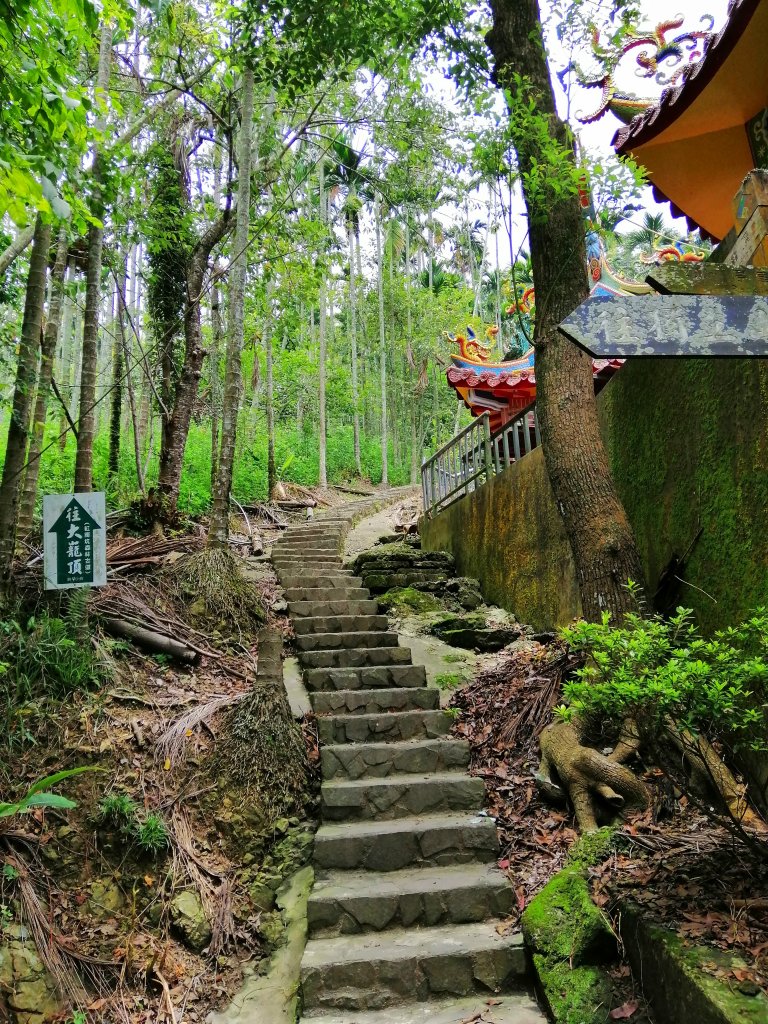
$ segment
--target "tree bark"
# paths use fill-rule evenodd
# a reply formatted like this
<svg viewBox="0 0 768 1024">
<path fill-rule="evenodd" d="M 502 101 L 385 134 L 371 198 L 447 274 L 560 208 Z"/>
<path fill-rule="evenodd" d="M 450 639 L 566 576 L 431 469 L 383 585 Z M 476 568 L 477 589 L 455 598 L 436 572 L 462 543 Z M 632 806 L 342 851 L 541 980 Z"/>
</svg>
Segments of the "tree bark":
<svg viewBox="0 0 768 1024">
<path fill-rule="evenodd" d="M 381 431 L 382 485 L 388 485 L 388 437 L 387 404 L 386 353 L 386 334 L 384 314 L 383 260 L 382 241 L 381 208 L 378 198 L 375 204 L 375 221 L 377 264 L 377 274 L 379 330 L 380 380 L 381 410 Z"/>
<path fill-rule="evenodd" d="M 24 229 L 20 230 L 14 239 L 0 255 L 0 274 L 3 274 L 15 260 L 31 243 L 33 239 L 36 226 L 32 225 Z"/>
<path fill-rule="evenodd" d="M 351 355 L 351 380 L 353 411 L 353 440 L 355 464 L 357 475 L 362 478 L 360 431 L 359 398 L 357 331 L 357 326 L 355 264 L 355 243 L 360 244 L 353 224 L 349 223 L 347 228 L 349 259 L 349 328 Z"/>
<path fill-rule="evenodd" d="M 619 617 L 634 605 L 626 586 L 629 578 L 643 585 L 644 573 L 632 531 L 614 485 L 598 425 L 591 360 L 557 330 L 560 322 L 588 296 L 584 223 L 576 189 L 542 197 L 532 192 L 528 175 L 536 165 L 547 164 L 547 155 L 537 132 L 515 132 L 515 143 L 528 215 L 530 244 L 537 303 L 535 331 L 537 404 L 546 464 L 554 495 L 573 550 L 584 617 L 596 621 L 605 610 Z M 543 39 L 538 0 L 490 0 L 494 26 L 485 38 L 495 60 L 495 80 L 509 93 L 514 127 L 516 103 L 534 102 L 538 115 L 545 119 L 551 140 L 574 152 L 567 126 L 558 118 Z"/>
<path fill-rule="evenodd" d="M 62 315 L 65 276 L 67 268 L 68 234 L 64 225 L 59 231 L 55 263 L 51 277 L 51 290 L 47 321 L 42 336 L 40 368 L 34 414 L 32 424 L 24 483 L 20 504 L 17 533 L 21 537 L 32 529 L 39 472 L 51 386 L 52 374 Z"/>
<path fill-rule="evenodd" d="M 13 401 L 0 489 L 0 601 L 6 601 L 10 593 L 12 564 L 15 548 L 19 499 L 26 455 L 38 357 L 40 346 L 47 268 L 51 237 L 51 228 L 38 214 L 30 260 Z"/>
<path fill-rule="evenodd" d="M 323 260 L 319 293 L 319 334 L 318 379 L 319 429 L 319 487 L 327 487 L 327 441 L 326 418 L 326 354 L 327 340 L 326 336 L 327 320 L 327 269 Z M 320 218 L 324 228 L 327 222 L 326 209 L 325 175 L 324 159 L 321 158 L 319 168 Z M 324 237 L 324 247 L 326 242 Z"/>
<path fill-rule="evenodd" d="M 250 188 L 254 108 L 254 72 L 246 66 L 243 77 L 238 169 L 238 186 L 234 254 L 229 271 L 228 323 L 219 462 L 219 470 L 213 499 L 207 544 L 211 548 L 225 548 L 229 534 L 229 509 L 237 431 L 237 423 L 242 387 L 241 355 L 244 331 L 244 310 L 250 216 Z"/>
<path fill-rule="evenodd" d="M 92 490 L 93 444 L 95 433 L 99 319 L 103 241 L 104 227 L 91 224 L 88 230 L 88 255 L 80 385 L 80 397 L 77 450 L 75 468 L 75 491 L 88 492 Z M 112 34 L 111 24 L 103 22 L 101 31 L 96 90 L 105 92 L 109 83 L 111 60 Z M 91 212 L 102 222 L 104 214 L 102 193 L 103 155 L 96 150 L 92 173 L 94 194 Z M 104 129 L 104 116 L 98 119 L 98 128 Z"/>
<path fill-rule="evenodd" d="M 108 478 L 111 483 L 116 482 L 118 478 L 123 396 L 123 380 L 125 372 L 125 317 L 124 300 L 126 287 L 127 269 L 126 259 L 123 254 L 120 263 L 120 271 L 117 281 L 116 308 L 113 324 L 112 369 L 112 384 L 110 396 L 109 443 L 108 460 Z"/>
</svg>

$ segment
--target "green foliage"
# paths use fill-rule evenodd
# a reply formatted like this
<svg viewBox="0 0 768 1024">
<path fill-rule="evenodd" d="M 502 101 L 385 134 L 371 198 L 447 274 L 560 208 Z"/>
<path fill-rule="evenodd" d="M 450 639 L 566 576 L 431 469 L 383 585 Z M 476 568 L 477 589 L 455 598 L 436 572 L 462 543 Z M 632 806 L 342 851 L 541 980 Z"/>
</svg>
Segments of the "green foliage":
<svg viewBox="0 0 768 1024">
<path fill-rule="evenodd" d="M 435 676 L 434 682 L 436 687 L 442 691 L 454 689 L 460 686 L 466 682 L 465 676 L 460 673 L 440 673 Z"/>
<path fill-rule="evenodd" d="M 150 813 L 138 826 L 134 834 L 135 843 L 145 853 L 155 855 L 166 849 L 169 844 L 169 836 L 167 827 L 161 816 L 155 813 Z"/>
<path fill-rule="evenodd" d="M 66 780 L 87 771 L 98 770 L 88 765 L 73 769 L 63 770 L 41 779 L 32 784 L 21 798 L 14 802 L 0 802 L 0 818 L 5 818 L 28 812 L 39 807 L 49 807 L 61 810 L 70 809 L 78 806 L 75 802 L 56 793 L 50 792 L 53 787 Z"/>
<path fill-rule="evenodd" d="M 636 721 L 643 737 L 658 737 L 670 719 L 681 729 L 727 741 L 733 749 L 768 750 L 762 706 L 768 696 L 768 610 L 762 608 L 741 625 L 718 632 L 710 639 L 702 638 L 689 610 L 680 608 L 668 621 L 657 615 L 646 617 L 636 613 L 628 615 L 620 626 L 612 626 L 607 613 L 599 623 L 582 622 L 562 630 L 561 635 L 571 647 L 588 655 L 589 661 L 563 689 L 568 708 L 561 713 L 566 716 L 577 714 L 588 720 L 609 720 L 618 724 L 628 717 Z"/>
<path fill-rule="evenodd" d="M 97 817 L 99 821 L 110 824 L 125 832 L 130 832 L 135 828 L 137 821 L 138 807 L 134 800 L 127 794 L 114 792 L 105 795 L 99 803 Z"/>
<path fill-rule="evenodd" d="M 97 821 L 114 829 L 140 851 L 154 856 L 166 849 L 169 844 L 169 833 L 163 818 L 157 812 L 150 812 L 142 820 L 138 805 L 131 796 L 126 793 L 113 792 L 104 796 L 99 804 L 96 816 Z"/>
</svg>

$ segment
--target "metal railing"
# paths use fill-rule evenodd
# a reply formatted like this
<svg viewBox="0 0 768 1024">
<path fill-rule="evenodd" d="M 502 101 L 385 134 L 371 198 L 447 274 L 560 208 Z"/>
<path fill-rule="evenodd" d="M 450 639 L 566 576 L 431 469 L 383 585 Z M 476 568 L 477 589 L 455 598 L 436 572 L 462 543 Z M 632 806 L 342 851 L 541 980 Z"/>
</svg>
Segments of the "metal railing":
<svg viewBox="0 0 768 1024">
<path fill-rule="evenodd" d="M 492 476 L 498 474 L 542 444 L 535 404 L 531 404 L 516 417 L 491 435 L 488 412 L 477 418 L 424 462 L 422 466 L 422 492 L 425 515 L 432 516 L 473 491 Z"/>
</svg>

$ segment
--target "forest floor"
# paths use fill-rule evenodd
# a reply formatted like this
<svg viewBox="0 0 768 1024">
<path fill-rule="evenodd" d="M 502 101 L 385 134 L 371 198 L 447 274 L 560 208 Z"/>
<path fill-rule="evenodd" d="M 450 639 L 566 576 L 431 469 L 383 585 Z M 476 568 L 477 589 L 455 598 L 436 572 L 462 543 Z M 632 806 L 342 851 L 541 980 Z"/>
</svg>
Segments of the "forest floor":
<svg viewBox="0 0 768 1024">
<path fill-rule="evenodd" d="M 203 653 L 189 666 L 163 654 L 152 654 L 106 635 L 92 612 L 84 623 L 83 642 L 95 644 L 106 669 L 102 686 L 83 689 L 56 703 L 44 699 L 24 705 L 20 728 L 3 753 L 4 790 L 14 795 L 47 774 L 83 766 L 93 769 L 59 787 L 78 804 L 73 810 L 38 808 L 1 835 L 0 912 L 7 957 L 0 951 L 0 1020 L 9 1018 L 11 1009 L 31 1024 L 56 1017 L 57 998 L 51 983 L 53 974 L 84 1015 L 60 1016 L 70 1024 L 170 1024 L 181 1017 L 186 1024 L 203 1022 L 212 1009 L 226 1006 L 241 984 L 244 965 L 259 963 L 282 938 L 282 921 L 275 907 L 275 891 L 308 858 L 314 827 L 312 782 L 318 747 L 309 721 L 305 728 L 309 786 L 304 803 L 276 813 L 265 798 L 212 768 L 217 750 L 228 743 L 228 719 L 241 699 L 251 691 L 258 661 L 257 629 L 250 624 L 236 635 L 200 620 L 194 600 L 169 588 L 166 575 L 182 554 L 202 547 L 203 529 L 193 525 L 191 532 L 163 540 L 109 534 L 116 562 L 110 584 L 90 596 L 94 613 L 136 615 L 150 627 L 157 624 Z M 245 556 L 241 563 L 267 613 L 267 621 L 290 639 L 290 628 L 274 572 L 265 560 Z M 12 954 L 35 929 L 52 938 L 51 954 L 33 962 L 29 977 L 4 1006 Z M 231 522 L 236 551 L 269 546 L 281 530 L 255 506 Z M 344 503 L 359 496 L 331 488 L 303 495 L 321 508 Z M 300 509 L 291 518 L 307 518 Z"/>
<path fill-rule="evenodd" d="M 654 797 L 649 811 L 628 816 L 616 829 L 611 855 L 589 869 L 593 900 L 615 920 L 627 896 L 652 919 L 678 934 L 684 949 L 696 947 L 712 950 L 712 958 L 699 957 L 702 969 L 744 995 L 768 994 L 768 865 L 762 865 L 724 831 L 715 827 L 684 798 L 672 792 L 652 766 L 638 766 Z M 501 841 L 501 867 L 506 870 L 515 889 L 519 915 L 563 864 L 577 836 L 570 810 L 546 803 L 534 784 L 539 761 L 538 734 L 550 719 L 550 708 L 560 703 L 564 650 L 557 641 L 550 645 L 534 644 L 514 653 L 504 652 L 469 685 L 454 694 L 452 705 L 461 711 L 453 732 L 469 740 L 472 748 L 472 771 L 485 779 L 490 811 L 497 819 Z M 650 1010 L 626 963 L 620 961 L 612 971 L 623 998 L 617 1003 L 618 1019 L 630 1019 L 635 1024 L 650 1019 Z"/>
</svg>

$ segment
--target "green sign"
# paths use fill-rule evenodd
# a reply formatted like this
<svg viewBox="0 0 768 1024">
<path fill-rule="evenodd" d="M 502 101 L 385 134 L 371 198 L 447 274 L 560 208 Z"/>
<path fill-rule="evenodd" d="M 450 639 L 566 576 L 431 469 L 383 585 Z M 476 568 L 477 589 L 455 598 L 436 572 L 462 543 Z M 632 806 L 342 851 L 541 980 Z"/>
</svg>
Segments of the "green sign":
<svg viewBox="0 0 768 1024">
<path fill-rule="evenodd" d="M 102 585 L 106 582 L 105 522 L 104 493 L 90 493 L 77 495 L 48 495 L 44 497 L 44 563 L 47 589 L 62 589 L 87 586 Z"/>
<path fill-rule="evenodd" d="M 768 169 L 768 106 L 749 121 L 746 126 L 755 168 Z"/>
</svg>

